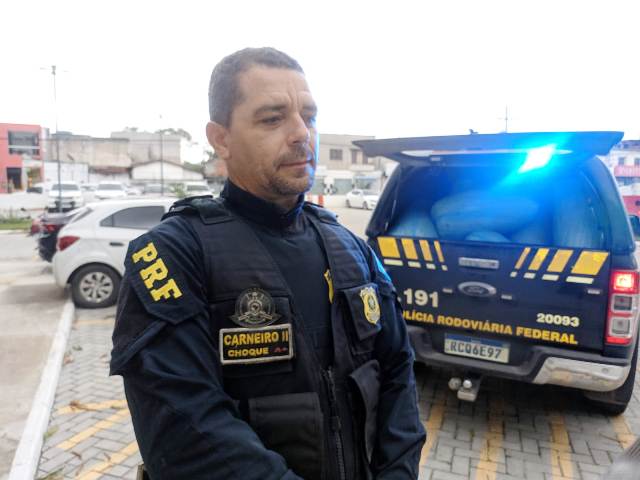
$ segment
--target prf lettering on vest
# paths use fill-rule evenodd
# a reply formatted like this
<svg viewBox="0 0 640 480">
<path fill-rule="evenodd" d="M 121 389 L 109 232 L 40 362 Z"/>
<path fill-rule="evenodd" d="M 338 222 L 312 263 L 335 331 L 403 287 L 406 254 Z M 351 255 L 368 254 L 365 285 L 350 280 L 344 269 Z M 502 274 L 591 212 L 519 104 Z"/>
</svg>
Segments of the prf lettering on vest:
<svg viewBox="0 0 640 480">
<path fill-rule="evenodd" d="M 145 247 L 132 254 L 133 263 L 137 263 L 142 260 L 145 263 L 152 263 L 148 267 L 144 268 L 139 272 L 145 286 L 149 291 L 154 301 L 171 298 L 179 298 L 182 294 L 174 279 L 170 278 L 157 288 L 153 288 L 155 283 L 164 280 L 168 277 L 169 273 L 168 269 L 162 259 L 158 257 L 157 249 L 151 241 Z"/>
</svg>

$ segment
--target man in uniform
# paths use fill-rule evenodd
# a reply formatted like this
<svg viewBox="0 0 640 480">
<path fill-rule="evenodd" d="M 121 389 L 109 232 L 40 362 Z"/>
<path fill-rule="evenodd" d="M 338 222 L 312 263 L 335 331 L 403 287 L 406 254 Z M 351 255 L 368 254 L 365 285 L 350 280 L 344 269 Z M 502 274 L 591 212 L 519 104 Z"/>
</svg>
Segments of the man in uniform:
<svg viewBox="0 0 640 480">
<path fill-rule="evenodd" d="M 229 179 L 220 199 L 198 196 L 176 202 L 161 224 L 129 244 L 113 339 L 111 373 L 123 376 L 126 395 L 142 457 L 151 479 L 316 479 L 417 479 L 419 456 L 426 435 L 418 417 L 412 353 L 391 281 L 368 246 L 340 225 L 329 211 L 303 201 L 303 195 L 312 186 L 317 159 L 316 107 L 299 63 L 273 48 L 245 49 L 224 58 L 213 70 L 209 92 L 211 121 L 207 125 L 207 138 L 228 167 Z"/>
</svg>

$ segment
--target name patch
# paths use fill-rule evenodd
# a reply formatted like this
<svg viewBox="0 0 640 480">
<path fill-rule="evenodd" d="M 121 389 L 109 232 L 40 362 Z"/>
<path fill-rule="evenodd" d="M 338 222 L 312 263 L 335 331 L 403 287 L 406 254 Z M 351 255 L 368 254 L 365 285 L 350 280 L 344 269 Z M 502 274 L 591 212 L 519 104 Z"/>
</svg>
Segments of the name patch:
<svg viewBox="0 0 640 480">
<path fill-rule="evenodd" d="M 251 329 L 241 328 L 219 329 L 219 345 L 221 364 L 244 364 L 261 363 L 293 359 L 293 349 L 291 324 L 284 324 Z"/>
</svg>

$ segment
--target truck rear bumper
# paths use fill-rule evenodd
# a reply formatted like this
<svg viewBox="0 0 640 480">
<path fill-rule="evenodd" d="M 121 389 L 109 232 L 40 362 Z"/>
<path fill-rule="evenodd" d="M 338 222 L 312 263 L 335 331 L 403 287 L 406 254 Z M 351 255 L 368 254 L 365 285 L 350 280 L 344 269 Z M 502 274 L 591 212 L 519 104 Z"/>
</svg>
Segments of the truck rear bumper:
<svg viewBox="0 0 640 480">
<path fill-rule="evenodd" d="M 429 332 L 424 327 L 408 325 L 407 329 L 416 355 L 416 359 L 426 364 L 479 373 L 488 376 L 499 377 L 538 384 L 552 384 L 586 390 L 602 392 L 614 390 L 623 384 L 629 374 L 631 359 L 606 357 L 597 354 L 543 345 L 532 345 L 530 354 L 525 362 L 517 365 L 508 365 L 441 353 L 433 348 Z"/>
</svg>

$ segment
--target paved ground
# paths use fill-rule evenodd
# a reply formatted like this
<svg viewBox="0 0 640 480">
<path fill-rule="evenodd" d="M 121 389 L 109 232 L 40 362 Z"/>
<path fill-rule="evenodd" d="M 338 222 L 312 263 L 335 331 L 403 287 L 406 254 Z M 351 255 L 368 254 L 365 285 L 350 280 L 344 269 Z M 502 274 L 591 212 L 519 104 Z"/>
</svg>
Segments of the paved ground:
<svg viewBox="0 0 640 480">
<path fill-rule="evenodd" d="M 599 479 L 613 459 L 640 434 L 640 389 L 638 385 L 631 405 L 623 417 L 606 417 L 591 408 L 577 393 L 557 387 L 540 387 L 499 380 L 486 381 L 475 404 L 461 402 L 447 387 L 447 371 L 418 368 L 418 375 L 421 418 L 428 431 L 428 441 L 423 454 L 420 480 L 518 480 Z M 114 309 L 96 310 L 79 310 L 71 335 L 38 470 L 38 478 L 51 480 L 72 479 L 88 480 L 121 478 L 135 479 L 135 467 L 140 459 L 122 389 L 121 377 L 107 377 Z"/>
<path fill-rule="evenodd" d="M 40 381 L 40 375 L 50 349 L 52 337 L 58 324 L 66 296 L 54 283 L 49 264 L 40 260 L 35 250 L 36 240 L 23 233 L 0 233 L 0 448 L 0 480 L 6 478 L 36 391 Z"/>
<path fill-rule="evenodd" d="M 120 377 L 108 377 L 108 364 L 110 356 L 114 308 L 95 310 L 79 310 L 70 337 L 49 426 L 46 433 L 37 478 L 52 480 L 67 478 L 86 480 L 123 478 L 135 479 L 137 465 L 141 462 L 126 405 Z"/>
<path fill-rule="evenodd" d="M 460 402 L 447 386 L 449 376 L 445 370 L 417 368 L 421 418 L 428 432 L 428 438 L 421 460 L 421 480 L 518 480 L 552 480 L 575 479 L 592 480 L 600 478 L 614 458 L 640 434 L 640 388 L 636 383 L 636 393 L 625 415 L 617 417 L 606 417 L 594 410 L 575 392 L 557 387 L 534 386 L 499 380 L 486 380 L 475 404 Z M 80 310 L 69 341 L 66 361 L 62 370 L 55 403 L 43 448 L 38 473 L 38 479 L 135 479 L 135 467 L 140 461 L 119 377 L 107 377 L 114 309 L 96 311 Z M 351 225 L 358 234 L 363 234 L 367 213 L 344 209 L 335 209 L 346 224 Z"/>
</svg>

